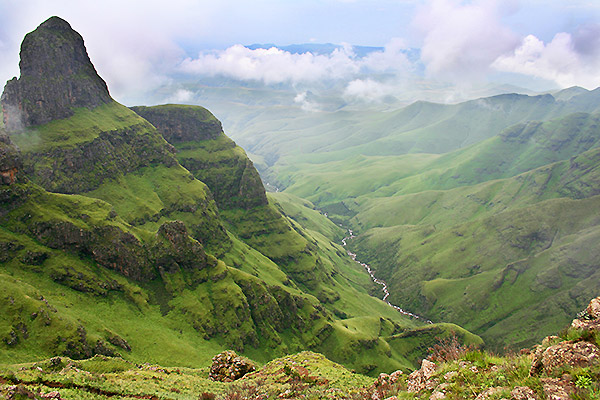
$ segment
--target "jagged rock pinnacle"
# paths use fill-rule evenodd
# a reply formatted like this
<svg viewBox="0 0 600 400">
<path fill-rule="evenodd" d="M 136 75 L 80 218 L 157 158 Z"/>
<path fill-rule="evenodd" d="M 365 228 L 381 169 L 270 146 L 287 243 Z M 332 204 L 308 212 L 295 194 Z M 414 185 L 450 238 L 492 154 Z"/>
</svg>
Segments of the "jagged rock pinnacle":
<svg viewBox="0 0 600 400">
<path fill-rule="evenodd" d="M 26 35 L 21 45 L 20 78 L 14 78 L 7 82 L 0 100 L 2 107 L 6 129 L 10 132 L 19 131 L 26 127 L 38 125 L 73 115 L 75 108 L 82 107 L 93 108 L 112 101 L 106 84 L 97 73 L 88 56 L 82 37 L 63 19 L 53 16 L 43 23 L 35 30 Z"/>
</svg>

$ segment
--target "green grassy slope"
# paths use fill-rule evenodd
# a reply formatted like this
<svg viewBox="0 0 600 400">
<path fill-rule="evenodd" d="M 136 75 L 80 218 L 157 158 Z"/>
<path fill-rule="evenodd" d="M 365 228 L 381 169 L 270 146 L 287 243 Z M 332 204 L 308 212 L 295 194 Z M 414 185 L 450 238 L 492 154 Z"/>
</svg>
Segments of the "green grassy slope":
<svg viewBox="0 0 600 400">
<path fill-rule="evenodd" d="M 316 245 L 322 268 L 334 279 L 329 287 L 334 297 L 320 299 L 324 305 L 340 318 L 333 323 L 334 333 L 317 349 L 331 359 L 338 360 L 343 363 L 357 364 L 362 366 L 356 370 L 363 373 L 373 372 L 385 364 L 384 370 L 392 368 L 402 368 L 406 365 L 414 365 L 436 338 L 446 336 L 454 331 L 464 342 L 480 345 L 482 342 L 480 338 L 455 325 L 449 324 L 424 325 L 414 320 L 409 324 L 398 318 L 400 314 L 386 304 L 372 297 L 364 297 L 364 288 L 369 287 L 374 295 L 381 296 L 380 287 L 373 284 L 361 265 L 351 260 L 345 255 L 346 250 L 336 244 L 331 243 L 328 232 L 339 232 L 340 228 L 302 199 L 282 193 L 268 195 L 286 215 L 293 219 L 293 223 L 304 226 L 304 235 Z M 371 354 L 380 354 L 374 359 Z"/>
<path fill-rule="evenodd" d="M 112 398 L 131 399 L 141 398 L 182 400 L 203 399 L 231 400 L 238 399 L 268 399 L 272 398 L 349 400 L 375 398 L 428 399 L 442 392 L 446 397 L 459 399 L 483 397 L 498 398 L 518 397 L 543 398 L 560 395 L 565 398 L 596 399 L 599 388 L 600 367 L 591 355 L 588 359 L 579 355 L 583 350 L 593 355 L 597 353 L 600 340 L 597 319 L 583 322 L 596 328 L 589 331 L 574 328 L 564 329 L 559 335 L 545 338 L 541 343 L 519 354 L 513 353 L 502 356 L 460 345 L 455 337 L 439 338 L 430 347 L 429 363 L 423 365 L 420 371 L 410 375 L 404 371 L 380 375 L 376 380 L 349 370 L 317 353 L 306 351 L 272 360 L 234 382 L 222 382 L 211 380 L 209 366 L 199 368 L 169 367 L 147 363 L 134 363 L 118 357 L 97 356 L 86 360 L 76 360 L 60 357 L 27 363 L 0 364 L 0 396 L 11 399 L 56 397 L 58 392 L 61 398 L 100 400 Z M 412 331 L 414 340 L 419 340 L 420 334 Z M 573 357 L 579 357 L 577 363 L 571 361 Z"/>
<path fill-rule="evenodd" d="M 232 206 L 219 211 L 208 188 L 178 163 L 154 127 L 116 103 L 100 107 L 100 117 L 86 109 L 65 120 L 56 121 L 14 137 L 25 145 L 23 173 L 30 171 L 33 181 L 5 187 L 3 193 L 10 200 L 1 215 L 2 243 L 8 255 L 1 261 L 4 290 L 10 294 L 2 298 L 1 306 L 7 311 L 1 321 L 4 353 L 12 360 L 30 361 L 40 356 L 65 355 L 77 358 L 119 354 L 131 361 L 191 366 L 206 362 L 215 352 L 233 347 L 262 362 L 287 353 L 311 348 L 365 373 L 411 367 L 423 350 L 417 343 L 387 338 L 418 327 L 418 323 L 411 321 L 368 293 L 372 287 L 365 272 L 331 241 L 340 237 L 340 230 L 313 209 L 311 231 L 279 211 L 291 208 L 298 219 L 310 209 L 296 199 L 260 205 L 246 209 Z M 222 133 L 182 153 L 198 161 L 220 159 L 221 165 L 244 157 Z M 37 186 L 37 182 L 55 190 L 64 187 L 81 195 L 50 193 Z M 50 175 L 43 173 L 45 164 L 69 165 L 70 170 L 58 168 Z M 203 171 L 209 182 L 217 182 L 222 169 L 216 168 L 211 172 Z M 74 141 L 68 139 L 69 130 L 88 133 Z M 110 173 L 86 180 L 100 168 Z M 49 314 L 48 320 L 30 316 L 35 312 Z M 150 158 L 127 158 L 133 152 Z M 167 352 L 159 343 L 169 342 Z M 81 166 L 84 174 L 73 173 Z M 35 135 L 39 142 L 27 141 Z M 59 131 L 62 139 L 53 141 Z"/>
<path fill-rule="evenodd" d="M 376 268 L 379 275 L 388 280 L 394 301 L 424 313 L 432 318 L 454 321 L 479 334 L 489 343 L 525 345 L 564 324 L 585 298 L 599 291 L 596 267 L 598 255 L 593 243 L 598 234 L 599 178 L 600 150 L 592 149 L 570 160 L 548 165 L 515 177 L 444 191 L 426 191 L 415 194 L 365 201 L 363 211 L 351 219 L 354 225 L 366 231 L 351 245 Z"/>
<path fill-rule="evenodd" d="M 84 196 L 50 194 L 32 184 L 17 184 L 9 189 L 28 192 L 2 216 L 1 244 L 3 251 L 2 266 L 3 286 L 1 330 L 4 361 L 28 360 L 60 354 L 82 359 L 95 354 L 113 355 L 118 353 L 131 360 L 174 365 L 192 366 L 207 362 L 214 353 L 228 347 L 244 350 L 258 360 L 265 361 L 276 355 L 309 347 L 320 348 L 322 341 L 332 336 L 332 313 L 323 308 L 317 298 L 277 281 L 277 273 L 268 282 L 203 254 L 201 245 L 186 234 L 182 224 L 165 222 L 157 233 L 132 226 L 113 214 L 111 204 Z M 255 255 L 255 268 L 266 262 Z M 251 259 L 252 251 L 247 249 L 244 262 Z M 281 280 L 286 276 L 273 265 Z M 375 359 L 380 354 L 372 353 L 364 357 Z"/>
<path fill-rule="evenodd" d="M 343 230 L 314 210 L 310 203 L 285 195 L 273 195 L 269 204 L 263 204 L 264 191 L 251 164 L 246 157 L 244 151 L 224 135 L 220 123 L 204 108 L 195 106 L 163 105 L 152 107 L 132 107 L 134 111 L 150 120 L 177 149 L 176 158 L 197 177 L 206 182 L 215 196 L 228 230 L 237 238 L 278 266 L 285 274 L 278 284 L 287 284 L 313 295 L 338 318 L 355 321 L 352 329 L 336 321 L 331 325 L 330 339 L 321 351 L 337 360 L 347 356 L 347 349 L 363 341 L 372 341 L 380 344 L 370 351 L 354 351 L 355 357 L 345 361 L 370 366 L 366 371 L 372 369 L 376 358 L 371 354 L 380 354 L 380 360 L 385 360 L 388 344 L 380 340 L 379 329 L 368 328 L 387 324 L 393 327 L 398 322 L 405 328 L 415 326 L 385 304 L 365 295 L 365 288 L 372 289 L 372 284 L 362 268 L 348 258 L 344 251 L 331 243 L 332 238 L 339 242 L 344 234 Z M 237 255 L 227 254 L 225 259 L 247 272 L 273 282 L 263 268 L 253 268 L 243 261 L 236 249 Z M 391 368 L 400 364 L 396 362 L 379 361 L 379 368 Z M 408 345 L 401 351 L 403 363 L 411 363 L 404 356 L 414 350 Z M 380 322 L 382 315 L 395 321 Z M 236 200 L 242 193 L 244 201 Z"/>
<path fill-rule="evenodd" d="M 340 161 L 304 162 L 294 167 L 272 167 L 289 186 L 284 193 L 305 197 L 337 222 L 342 222 L 362 234 L 352 245 L 363 261 L 369 262 L 390 285 L 392 302 L 424 314 L 435 320 L 453 321 L 483 336 L 489 344 L 502 348 L 503 344 L 526 345 L 557 329 L 580 304 L 580 293 L 590 297 L 598 289 L 593 267 L 599 258 L 593 249 L 582 251 L 583 243 L 591 243 L 595 237 L 596 197 L 599 193 L 598 113 L 576 113 L 544 122 L 529 122 L 506 128 L 498 135 L 465 148 L 444 154 L 409 154 L 398 156 L 354 156 Z M 572 96 L 593 97 L 598 93 L 594 91 Z M 511 278 L 505 283 L 501 283 L 507 273 Z"/>
<path fill-rule="evenodd" d="M 503 130 L 515 124 L 535 120 L 543 121 L 577 112 L 595 112 L 598 108 L 598 90 L 555 98 L 550 95 L 529 96 L 509 94 L 479 99 L 453 105 L 418 102 L 393 112 L 342 109 L 335 111 L 307 112 L 284 106 L 258 105 L 236 106 L 236 112 L 232 113 L 225 108 L 218 109 L 218 114 L 224 121 L 230 135 L 258 160 L 262 176 L 281 187 L 286 187 L 297 182 L 291 178 L 297 170 L 296 166 L 306 164 L 328 168 L 330 162 L 342 162 L 357 156 L 396 156 L 409 153 L 432 153 L 439 154 L 466 147 L 499 134 Z"/>
<path fill-rule="evenodd" d="M 441 155 L 421 154 L 382 157 L 378 156 L 359 156 L 338 162 L 329 162 L 324 165 L 302 164 L 292 172 L 282 172 L 282 181 L 290 184 L 286 191 L 316 202 L 320 206 L 366 195 L 370 197 L 388 197 L 400 194 L 417 193 L 428 190 L 448 189 L 513 176 L 532 169 L 577 155 L 599 145 L 598 125 L 600 114 L 577 113 L 545 122 L 531 122 L 514 126 L 506 129 L 496 136 L 468 147 Z"/>
<path fill-rule="evenodd" d="M 213 194 L 216 202 L 221 209 L 239 208 L 247 209 L 266 204 L 265 192 L 258 173 L 242 148 L 238 146 L 224 134 L 220 122 L 209 111 L 202 107 L 177 105 L 171 104 L 151 107 L 131 107 L 135 112 L 145 118 L 157 127 L 166 140 L 174 146 L 177 152 L 177 160 L 197 178 L 207 184 Z"/>
</svg>

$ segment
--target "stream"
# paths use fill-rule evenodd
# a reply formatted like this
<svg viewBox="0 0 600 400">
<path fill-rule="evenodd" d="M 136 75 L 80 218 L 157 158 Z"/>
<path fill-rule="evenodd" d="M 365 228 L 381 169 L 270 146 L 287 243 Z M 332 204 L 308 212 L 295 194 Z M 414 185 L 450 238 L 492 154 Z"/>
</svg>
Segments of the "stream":
<svg viewBox="0 0 600 400">
<path fill-rule="evenodd" d="M 346 249 L 347 254 L 357 263 L 359 264 L 367 271 L 373 282 L 381 286 L 381 289 L 384 294 L 382 300 L 388 305 L 404 315 L 421 320 L 431 325 L 433 322 L 423 317 L 411 312 L 407 311 L 400 307 L 391 303 L 388 299 L 390 295 L 387 284 L 386 282 L 376 277 L 371 267 L 367 264 L 357 260 L 357 255 Z M 356 237 L 351 229 L 345 227 L 341 224 L 338 225 L 344 229 L 347 229 L 349 236 L 344 237 L 341 242 L 343 247 L 347 248 L 347 241 Z M 267 183 L 264 185 L 272 191 L 279 192 L 279 188 L 277 186 Z M 327 212 L 318 211 L 324 216 L 329 219 Z"/>
<path fill-rule="evenodd" d="M 381 286 L 381 289 L 384 294 L 382 300 L 391 307 L 403 314 L 414 318 L 422 320 L 427 323 L 431 324 L 432 321 L 411 312 L 407 311 L 400 307 L 391 303 L 389 300 L 387 300 L 390 295 L 387 284 L 386 282 L 376 277 L 372 268 L 367 264 L 357 260 L 357 255 L 346 249 L 347 253 L 352 259 L 363 267 L 367 271 L 371 278 L 373 282 Z M 342 246 L 347 248 L 347 241 L 356 237 L 351 229 L 347 229 L 349 235 L 342 239 Z M 328 216 L 326 213 L 322 215 Z"/>
</svg>

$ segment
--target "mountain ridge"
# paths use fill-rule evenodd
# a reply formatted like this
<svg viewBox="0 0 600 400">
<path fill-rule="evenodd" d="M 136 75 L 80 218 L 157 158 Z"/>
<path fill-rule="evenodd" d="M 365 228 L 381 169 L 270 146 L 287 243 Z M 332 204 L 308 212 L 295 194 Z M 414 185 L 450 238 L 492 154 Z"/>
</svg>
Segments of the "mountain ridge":
<svg viewBox="0 0 600 400">
<path fill-rule="evenodd" d="M 20 148 L 20 154 L 8 143 L 3 149 L 1 164 L 17 170 L 0 189 L 4 200 L 0 209 L 0 247 L 6 251 L 0 262 L 1 290 L 8 295 L 0 298 L 0 344 L 2 357 L 26 361 L 45 356 L 65 355 L 79 359 L 95 355 L 123 357 L 131 361 L 190 366 L 206 363 L 213 354 L 231 347 L 260 362 L 305 349 L 317 350 L 362 372 L 372 374 L 385 370 L 413 367 L 424 350 L 423 343 L 456 331 L 465 342 L 482 343 L 480 338 L 452 324 L 439 324 L 423 329 L 418 321 L 410 320 L 367 293 L 372 284 L 362 268 L 324 233 L 306 230 L 300 223 L 283 215 L 275 201 L 266 197 L 261 181 L 244 151 L 223 134 L 220 122 L 202 107 L 168 106 L 137 110 L 167 112 L 152 123 L 111 99 L 101 105 L 68 105 L 69 114 L 57 113 L 51 121 L 10 132 L 10 137 Z M 82 40 L 72 31 L 67 36 L 79 54 L 87 54 Z M 398 333 L 419 331 L 420 342 Z M 312 216 L 316 226 L 326 225 L 324 216 Z M 69 91 L 71 83 L 65 79 L 58 95 Z M 9 122 L 12 118 L 10 106 L 2 111 Z M 50 79 L 42 90 L 51 90 L 56 82 Z M 50 22 L 38 29 L 46 32 L 55 24 Z M 12 158 L 16 153 L 23 161 L 22 167 Z M 28 41 L 41 37 L 35 30 Z M 41 48 L 50 42 L 40 39 Z M 68 26 L 60 22 L 58 31 Z M 309 212 L 300 206 L 300 214 Z"/>
</svg>

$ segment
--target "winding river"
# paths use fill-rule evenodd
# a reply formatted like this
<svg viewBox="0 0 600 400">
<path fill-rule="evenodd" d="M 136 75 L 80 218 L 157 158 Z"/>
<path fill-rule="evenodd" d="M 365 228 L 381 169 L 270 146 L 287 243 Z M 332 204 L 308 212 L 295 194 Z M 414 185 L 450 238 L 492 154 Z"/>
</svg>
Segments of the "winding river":
<svg viewBox="0 0 600 400">
<path fill-rule="evenodd" d="M 367 264 L 359 261 L 356 254 L 346 249 L 347 253 L 352 259 L 363 267 L 367 271 L 373 282 L 381 286 L 381 289 L 384 294 L 382 300 L 391 307 L 404 315 L 421 320 L 432 325 L 433 322 L 423 317 L 411 312 L 407 311 L 400 307 L 391 303 L 388 299 L 390 295 L 387 284 L 386 282 L 376 277 L 371 267 Z M 347 230 L 349 235 L 342 239 L 342 246 L 347 248 L 347 241 L 356 237 L 351 229 L 345 228 L 340 223 L 339 226 Z M 279 192 L 279 188 L 277 186 L 267 183 L 264 185 L 272 191 Z M 329 218 L 327 213 L 321 211 L 319 212 L 327 218 Z"/>
<path fill-rule="evenodd" d="M 357 255 L 346 249 L 347 253 L 352 259 L 363 267 L 367 271 L 371 278 L 373 282 L 381 286 L 381 289 L 384 294 L 382 300 L 391 307 L 403 314 L 423 321 L 430 324 L 433 322 L 412 312 L 407 311 L 400 307 L 391 303 L 388 299 L 390 295 L 387 284 L 386 282 L 376 277 L 371 267 L 367 264 L 357 260 Z M 351 229 L 347 229 L 349 235 L 342 239 L 342 246 L 347 248 L 347 241 L 356 237 Z M 327 213 L 323 214 L 327 217 Z"/>
</svg>

